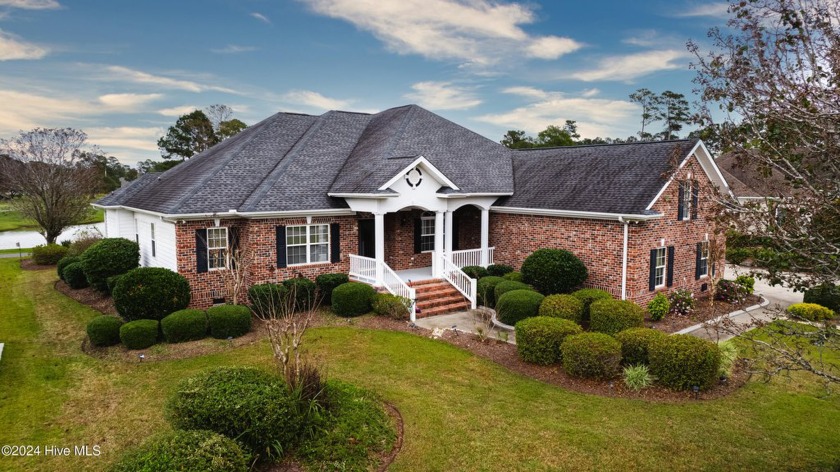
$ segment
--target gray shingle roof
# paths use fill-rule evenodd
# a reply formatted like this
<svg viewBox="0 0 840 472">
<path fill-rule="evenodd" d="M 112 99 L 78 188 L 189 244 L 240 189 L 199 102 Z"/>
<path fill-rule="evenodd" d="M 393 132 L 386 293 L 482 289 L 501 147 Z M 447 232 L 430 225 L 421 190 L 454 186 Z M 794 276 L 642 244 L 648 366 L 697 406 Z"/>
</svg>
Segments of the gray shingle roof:
<svg viewBox="0 0 840 472">
<path fill-rule="evenodd" d="M 773 169 L 769 169 L 766 173 L 762 173 L 755 164 L 748 160 L 741 161 L 733 152 L 718 157 L 715 162 L 730 185 L 732 192 L 738 197 L 785 197 L 791 195 L 791 187 L 784 179 L 781 173 Z"/>
<path fill-rule="evenodd" d="M 642 214 L 664 185 L 675 161 L 680 162 L 696 144 L 698 140 L 676 140 L 678 141 L 648 142 L 612 145 L 577 146 L 513 151 L 514 176 L 516 191 L 513 196 L 500 198 L 495 205 L 501 207 L 543 209 L 628 214 Z"/>
</svg>

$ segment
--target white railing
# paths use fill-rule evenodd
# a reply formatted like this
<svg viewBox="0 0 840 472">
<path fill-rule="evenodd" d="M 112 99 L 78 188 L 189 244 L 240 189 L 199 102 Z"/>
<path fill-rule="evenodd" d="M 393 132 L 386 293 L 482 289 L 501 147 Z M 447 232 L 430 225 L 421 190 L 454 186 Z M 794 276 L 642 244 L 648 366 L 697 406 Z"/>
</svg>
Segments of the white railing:
<svg viewBox="0 0 840 472">
<path fill-rule="evenodd" d="M 609 285 L 588 283 L 584 283 L 583 286 L 585 288 L 590 288 L 603 290 L 611 294 L 615 299 L 621 299 L 621 291 L 620 286 L 618 287 Z M 627 299 L 632 299 L 633 293 L 630 289 L 626 289 L 626 294 Z"/>
<path fill-rule="evenodd" d="M 415 308 L 416 294 L 416 290 L 410 287 L 384 262 L 380 263 L 374 259 L 350 254 L 350 267 L 349 276 L 361 281 L 374 285 L 380 285 L 386 288 L 391 294 L 406 298 L 410 301 L 409 311 L 411 322 L 416 320 Z M 378 272 L 381 276 L 377 277 Z"/>
<path fill-rule="evenodd" d="M 360 281 L 374 285 L 377 284 L 376 269 L 376 261 L 375 259 L 349 254 L 350 266 L 349 275 Z"/>
<path fill-rule="evenodd" d="M 436 259 L 440 265 L 440 276 L 449 282 L 470 301 L 472 310 L 476 308 L 476 300 L 477 288 L 476 281 L 463 272 L 459 267 L 444 255 L 442 255 Z"/>
<path fill-rule="evenodd" d="M 485 267 L 494 263 L 494 247 L 488 248 L 487 262 L 486 264 L 482 263 L 482 248 L 452 251 L 452 255 L 451 260 L 457 267 L 462 268 L 468 266 L 480 266 Z"/>
</svg>

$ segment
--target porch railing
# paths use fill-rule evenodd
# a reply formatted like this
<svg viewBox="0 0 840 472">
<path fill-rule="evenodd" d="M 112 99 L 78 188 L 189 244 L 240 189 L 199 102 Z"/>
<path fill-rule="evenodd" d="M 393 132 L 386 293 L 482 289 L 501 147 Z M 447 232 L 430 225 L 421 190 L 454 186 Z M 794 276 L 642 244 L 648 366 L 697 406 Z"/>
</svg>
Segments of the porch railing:
<svg viewBox="0 0 840 472">
<path fill-rule="evenodd" d="M 494 247 L 488 248 L 487 264 L 482 263 L 482 248 L 452 251 L 452 255 L 451 260 L 457 267 L 462 268 L 468 266 L 481 266 L 485 267 L 494 263 Z"/>
<path fill-rule="evenodd" d="M 463 272 L 455 263 L 444 255 L 440 255 L 436 259 L 440 265 L 440 275 L 451 284 L 470 301 L 472 310 L 476 308 L 476 302 L 477 286 L 476 281 Z"/>
<path fill-rule="evenodd" d="M 349 254 L 350 264 L 350 268 L 349 275 L 357 280 L 374 285 L 381 285 L 390 293 L 408 299 L 410 302 L 409 310 L 410 318 L 412 322 L 416 320 L 415 306 L 416 298 L 416 290 L 410 287 L 384 262 L 379 263 L 376 259 Z M 381 280 L 377 280 L 377 273 L 381 274 Z"/>
</svg>

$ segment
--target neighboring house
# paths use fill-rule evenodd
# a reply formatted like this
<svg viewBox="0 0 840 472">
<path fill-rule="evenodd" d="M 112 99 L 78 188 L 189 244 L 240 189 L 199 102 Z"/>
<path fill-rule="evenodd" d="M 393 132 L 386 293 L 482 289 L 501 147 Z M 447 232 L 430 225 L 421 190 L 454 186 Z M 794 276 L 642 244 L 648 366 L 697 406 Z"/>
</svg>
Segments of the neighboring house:
<svg viewBox="0 0 840 472">
<path fill-rule="evenodd" d="M 732 192 L 740 204 L 744 205 L 753 202 L 762 203 L 769 199 L 781 199 L 790 195 L 790 187 L 778 171 L 771 170 L 765 174 L 757 170 L 754 164 L 746 164 L 739 161 L 735 154 L 729 153 L 719 157 L 714 161 L 729 185 Z"/>
<path fill-rule="evenodd" d="M 165 173 L 145 175 L 97 202 L 96 206 L 106 209 L 106 236 L 136 239 L 141 247 L 142 265 L 167 267 L 184 275 L 191 282 L 194 306 L 205 307 L 225 300 L 225 258 L 233 249 L 249 256 L 247 285 L 339 272 L 418 300 L 426 315 L 465 307 L 464 298 L 456 292 L 445 294 L 439 284 L 417 284 L 420 279 L 443 278 L 475 304 L 475 285 L 457 268 L 467 265 L 509 264 L 517 268 L 531 251 L 546 247 L 568 249 L 581 258 L 590 271 L 586 285 L 606 289 L 618 297 L 645 303 L 657 292 L 686 287 L 698 294 L 707 289 L 716 272 L 708 259 L 708 241 L 716 238 L 711 195 L 715 188 L 728 193 L 728 186 L 701 141 L 690 140 L 513 151 L 417 106 L 409 105 L 371 114 L 331 111 L 319 116 L 278 113 Z"/>
</svg>

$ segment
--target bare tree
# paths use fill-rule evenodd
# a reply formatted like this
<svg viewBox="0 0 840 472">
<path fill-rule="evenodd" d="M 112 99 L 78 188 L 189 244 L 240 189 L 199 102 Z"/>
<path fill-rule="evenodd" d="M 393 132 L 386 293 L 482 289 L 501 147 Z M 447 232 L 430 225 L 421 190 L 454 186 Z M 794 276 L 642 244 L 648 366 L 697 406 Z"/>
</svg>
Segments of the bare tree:
<svg viewBox="0 0 840 472">
<path fill-rule="evenodd" d="M 638 104 L 642 107 L 641 122 L 641 128 L 639 134 L 640 140 L 650 140 L 652 137 L 651 133 L 645 131 L 645 127 L 653 123 L 657 118 L 659 114 L 659 101 L 657 95 L 646 88 L 642 88 L 629 95 L 630 100 Z"/>
<path fill-rule="evenodd" d="M 88 213 L 93 192 L 99 182 L 99 177 L 92 168 L 83 163 L 87 137 L 83 131 L 68 128 L 62 129 L 46 129 L 38 128 L 9 139 L 0 140 L 0 153 L 8 155 L 9 159 L 0 159 L 0 172 L 4 177 L 5 185 L 12 193 L 21 196 L 12 201 L 13 207 L 24 216 L 37 222 L 48 244 L 53 244 L 64 229 L 82 221 Z"/>
<path fill-rule="evenodd" d="M 233 115 L 233 111 L 229 106 L 222 104 L 214 104 L 205 108 L 204 112 L 212 125 L 214 132 L 218 133 L 222 123 L 230 120 Z"/>
</svg>

